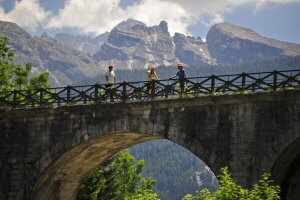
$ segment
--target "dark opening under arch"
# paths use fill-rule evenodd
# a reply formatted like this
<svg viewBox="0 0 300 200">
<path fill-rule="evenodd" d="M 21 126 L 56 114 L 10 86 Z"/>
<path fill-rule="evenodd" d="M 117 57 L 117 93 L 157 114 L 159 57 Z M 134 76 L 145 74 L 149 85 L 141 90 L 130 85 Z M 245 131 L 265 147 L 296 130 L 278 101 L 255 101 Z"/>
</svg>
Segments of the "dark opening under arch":
<svg viewBox="0 0 300 200">
<path fill-rule="evenodd" d="M 299 199 L 300 195 L 300 137 L 299 137 L 295 140 L 289 145 L 279 157 L 276 162 L 272 168 L 271 173 L 272 177 L 275 181 L 276 184 L 280 185 L 281 189 L 281 198 L 285 200 L 290 200 Z"/>
</svg>

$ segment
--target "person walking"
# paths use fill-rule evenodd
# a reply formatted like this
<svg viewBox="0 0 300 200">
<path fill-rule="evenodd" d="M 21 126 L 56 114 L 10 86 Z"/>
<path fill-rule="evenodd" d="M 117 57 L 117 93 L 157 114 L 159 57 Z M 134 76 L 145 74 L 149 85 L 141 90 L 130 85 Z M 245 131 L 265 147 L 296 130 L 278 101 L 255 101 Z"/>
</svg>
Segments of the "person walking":
<svg viewBox="0 0 300 200">
<path fill-rule="evenodd" d="M 178 69 L 179 71 L 173 76 L 169 78 L 171 79 L 175 79 L 173 78 L 178 77 L 179 82 L 180 86 L 180 97 L 183 97 L 184 93 L 185 81 L 186 77 L 185 70 L 183 68 L 183 64 L 179 63 L 178 65 Z"/>
<path fill-rule="evenodd" d="M 114 85 L 116 82 L 116 76 L 114 71 L 113 70 L 113 65 L 109 65 L 108 67 L 108 71 L 106 73 L 106 78 L 107 84 L 105 86 L 106 90 L 106 94 L 110 94 L 110 101 L 113 102 L 114 102 L 113 95 L 113 89 Z"/>
<path fill-rule="evenodd" d="M 152 94 L 152 89 L 156 89 L 154 88 L 152 88 L 153 82 L 151 82 L 155 80 L 159 80 L 159 79 L 155 71 L 156 69 L 155 65 L 154 67 L 153 65 L 150 69 L 150 70 L 147 71 L 148 77 L 147 89 L 147 93 L 151 92 Z"/>
</svg>

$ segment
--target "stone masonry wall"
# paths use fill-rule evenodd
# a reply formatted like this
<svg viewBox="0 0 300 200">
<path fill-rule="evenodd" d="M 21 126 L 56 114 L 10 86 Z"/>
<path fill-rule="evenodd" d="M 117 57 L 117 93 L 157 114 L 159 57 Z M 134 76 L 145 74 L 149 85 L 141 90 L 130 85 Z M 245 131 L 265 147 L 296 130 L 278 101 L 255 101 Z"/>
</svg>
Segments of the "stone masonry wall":
<svg viewBox="0 0 300 200">
<path fill-rule="evenodd" d="M 280 155 L 300 136 L 300 90 L 279 92 L 243 95 L 210 96 L 191 99 L 178 99 L 138 103 L 96 105 L 76 106 L 68 106 L 56 108 L 38 108 L 0 111 L 0 199 L 16 200 L 31 199 L 75 199 L 79 183 L 96 167 L 119 150 L 140 142 L 161 138 L 166 138 L 188 149 L 201 159 L 212 169 L 215 174 L 219 173 L 220 167 L 229 166 L 234 178 L 242 185 L 248 187 L 258 180 L 263 172 L 271 171 Z M 281 165 L 282 174 L 288 173 L 288 162 L 287 166 Z"/>
</svg>

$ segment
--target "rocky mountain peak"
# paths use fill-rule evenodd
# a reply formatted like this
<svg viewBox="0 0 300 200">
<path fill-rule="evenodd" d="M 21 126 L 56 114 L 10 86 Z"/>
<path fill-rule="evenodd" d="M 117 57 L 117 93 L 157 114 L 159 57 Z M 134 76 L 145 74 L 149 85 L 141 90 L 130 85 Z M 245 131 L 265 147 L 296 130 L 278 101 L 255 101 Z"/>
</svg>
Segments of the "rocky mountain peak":
<svg viewBox="0 0 300 200">
<path fill-rule="evenodd" d="M 11 22 L 1 21 L 0 19 L 0 36 L 7 36 L 11 38 L 11 39 L 21 37 L 27 39 L 28 39 L 32 38 L 30 34 L 29 34 L 24 30 L 17 25 L 17 24 Z"/>
<path fill-rule="evenodd" d="M 161 21 L 159 25 L 159 26 L 164 32 L 168 32 L 168 25 L 166 21 Z"/>
<path fill-rule="evenodd" d="M 57 40 L 54 38 L 50 36 L 46 33 L 43 33 L 40 37 L 41 40 L 54 43 L 57 43 Z"/>
<path fill-rule="evenodd" d="M 179 33 L 175 33 L 174 38 L 173 36 L 173 41 L 175 45 L 175 54 L 176 58 L 178 58 L 180 62 L 185 63 L 191 66 L 195 66 L 201 64 L 207 64 L 205 63 L 213 64 L 210 54 L 208 50 L 207 44 L 202 41 L 200 37 L 185 36 L 184 34 Z"/>
<path fill-rule="evenodd" d="M 209 31 L 208 35 L 214 33 L 214 32 L 218 32 L 224 34 L 226 34 L 230 36 L 238 37 L 244 39 L 257 40 L 261 38 L 263 36 L 261 36 L 254 31 L 250 29 L 232 24 L 228 23 L 220 23 L 211 27 L 211 28 Z"/>
<path fill-rule="evenodd" d="M 128 19 L 128 20 L 120 22 L 119 24 L 114 27 L 114 29 L 117 29 L 121 31 L 126 31 L 130 28 L 135 26 L 138 25 L 142 27 L 146 27 L 146 25 L 144 23 L 134 19 Z"/>
<path fill-rule="evenodd" d="M 188 42 L 188 41 L 192 43 L 199 44 L 204 44 L 204 43 L 201 38 L 202 37 L 186 36 L 184 34 L 176 32 L 174 35 L 174 39 L 178 41 L 184 42 Z"/>
<path fill-rule="evenodd" d="M 176 59 L 174 56 L 174 46 L 172 42 L 172 38 L 168 31 L 167 23 L 163 21 L 157 26 L 148 27 L 144 24 L 133 20 L 135 25 L 131 26 L 133 24 L 129 21 L 130 26 L 124 26 L 127 28 L 118 28 L 120 24 L 126 24 L 128 20 L 125 22 L 121 22 L 118 26 L 113 29 L 109 35 L 108 40 L 101 47 L 98 53 L 93 56 L 104 65 L 109 62 L 113 63 L 117 66 L 120 65 L 124 68 L 144 68 L 154 64 L 162 64 L 169 65 L 175 63 Z"/>
<path fill-rule="evenodd" d="M 207 35 L 206 41 L 208 45 L 208 49 L 213 57 L 216 59 L 217 63 L 230 64 L 235 64 L 239 63 L 255 61 L 260 60 L 267 60 L 279 58 L 285 56 L 293 56 L 300 55 L 300 45 L 296 44 L 277 40 L 261 36 L 253 30 L 228 23 L 221 23 L 213 26 L 209 31 Z"/>
<path fill-rule="evenodd" d="M 74 80 L 85 79 L 96 73 L 99 69 L 96 62 L 92 57 L 70 45 L 68 46 L 59 44 L 57 40 L 43 33 L 40 37 L 32 37 L 24 30 L 14 23 L 0 21 L 0 36 L 6 35 L 10 37 L 9 46 L 15 53 L 15 63 L 21 64 L 32 63 L 32 73 L 35 74 L 46 71 L 50 73 L 50 80 L 53 86 L 57 86 L 71 84 Z"/>
</svg>

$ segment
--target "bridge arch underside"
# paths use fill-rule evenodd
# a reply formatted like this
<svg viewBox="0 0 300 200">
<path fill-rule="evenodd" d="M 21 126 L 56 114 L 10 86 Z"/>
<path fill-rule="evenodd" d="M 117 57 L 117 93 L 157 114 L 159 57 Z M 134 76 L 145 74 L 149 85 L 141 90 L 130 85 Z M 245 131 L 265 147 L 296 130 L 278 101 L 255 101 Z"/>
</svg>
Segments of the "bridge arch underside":
<svg viewBox="0 0 300 200">
<path fill-rule="evenodd" d="M 128 133 L 123 133 L 121 134 L 113 134 L 101 136 L 97 138 L 91 139 L 77 146 L 66 152 L 47 168 L 38 179 L 33 190 L 32 198 L 37 200 L 41 199 L 45 200 L 70 199 L 75 199 L 81 182 L 96 168 L 116 153 L 121 150 L 135 144 L 160 138 L 161 137 L 148 134 Z"/>
<path fill-rule="evenodd" d="M 271 171 L 272 179 L 274 179 L 275 183 L 281 187 L 281 195 L 282 199 L 299 199 L 300 195 L 300 137 L 299 137 L 289 145 L 279 157 L 275 164 L 274 165 Z"/>
</svg>

